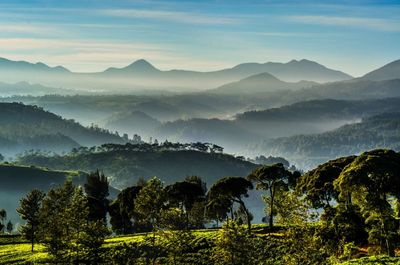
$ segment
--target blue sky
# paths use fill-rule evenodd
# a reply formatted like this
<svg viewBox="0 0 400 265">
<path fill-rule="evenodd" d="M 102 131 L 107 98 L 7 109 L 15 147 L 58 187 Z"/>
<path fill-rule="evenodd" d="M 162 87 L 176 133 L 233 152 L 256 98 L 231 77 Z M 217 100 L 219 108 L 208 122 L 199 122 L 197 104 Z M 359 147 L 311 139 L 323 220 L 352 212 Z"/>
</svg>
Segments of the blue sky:
<svg viewBox="0 0 400 265">
<path fill-rule="evenodd" d="M 197 1 L 84 0 L 0 0 L 0 56 L 15 60 L 40 61 L 53 66 L 62 65 L 74 71 L 85 72 L 100 71 L 110 66 L 121 67 L 141 58 L 147 59 L 160 69 L 174 69 L 213 70 L 228 67 L 244 62 L 265 62 L 269 61 L 286 62 L 292 59 L 308 59 L 317 61 L 329 67 L 339 69 L 356 76 L 363 74 L 393 60 L 400 59 L 400 1 L 350 1 L 346 0 L 332 1 L 237 1 L 233 0 Z"/>
</svg>

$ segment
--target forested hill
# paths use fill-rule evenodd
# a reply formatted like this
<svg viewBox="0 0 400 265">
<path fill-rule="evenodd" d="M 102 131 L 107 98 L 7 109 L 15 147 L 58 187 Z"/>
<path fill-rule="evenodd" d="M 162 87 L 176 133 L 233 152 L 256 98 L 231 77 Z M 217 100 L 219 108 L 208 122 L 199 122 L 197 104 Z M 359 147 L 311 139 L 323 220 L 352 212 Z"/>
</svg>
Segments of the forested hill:
<svg viewBox="0 0 400 265">
<path fill-rule="evenodd" d="M 75 171 L 54 171 L 32 166 L 21 166 L 6 164 L 0 164 L 0 195 L 1 207 L 7 211 L 8 217 L 15 222 L 19 220 L 19 218 L 15 210 L 19 205 L 19 200 L 28 192 L 33 189 L 39 189 L 45 191 L 49 190 L 51 187 L 55 187 L 64 183 L 66 179 L 72 179 L 75 184 L 81 184 L 85 182 L 86 178 L 86 173 Z"/>
<path fill-rule="evenodd" d="M 257 166 L 254 164 L 227 154 L 212 152 L 206 152 L 194 150 L 140 150 L 129 148 L 116 150 L 115 149 L 92 152 L 84 151 L 61 156 L 47 156 L 39 154 L 31 154 L 20 157 L 18 163 L 23 164 L 33 164 L 53 169 L 66 170 L 79 170 L 90 171 L 98 169 L 103 170 L 107 177 L 111 178 L 111 184 L 117 187 L 125 187 L 134 184 L 140 177 L 149 178 L 153 176 L 157 176 L 167 183 L 183 180 L 187 176 L 195 175 L 200 176 L 210 185 L 223 176 L 246 176 Z"/>
<path fill-rule="evenodd" d="M 378 148 L 388 148 L 396 150 L 400 150 L 400 112 L 394 113 L 387 113 L 365 118 L 359 123 L 345 125 L 335 130 L 319 134 L 307 135 L 301 135 L 290 137 L 281 138 L 264 142 L 261 148 L 265 150 L 270 150 L 272 154 L 284 156 L 294 163 L 302 161 L 302 166 L 311 167 L 328 160 L 341 156 L 356 154 L 368 150 Z"/>
<path fill-rule="evenodd" d="M 106 130 L 100 129 L 96 127 L 87 128 L 72 120 L 67 120 L 63 118 L 36 106 L 25 105 L 20 103 L 0 103 L 0 143 L 3 143 L 0 147 L 0 153 L 7 155 L 12 155 L 26 150 L 37 149 L 59 152 L 64 151 L 68 151 L 75 147 L 100 145 L 104 143 L 121 143 L 125 142 L 121 137 Z"/>
</svg>

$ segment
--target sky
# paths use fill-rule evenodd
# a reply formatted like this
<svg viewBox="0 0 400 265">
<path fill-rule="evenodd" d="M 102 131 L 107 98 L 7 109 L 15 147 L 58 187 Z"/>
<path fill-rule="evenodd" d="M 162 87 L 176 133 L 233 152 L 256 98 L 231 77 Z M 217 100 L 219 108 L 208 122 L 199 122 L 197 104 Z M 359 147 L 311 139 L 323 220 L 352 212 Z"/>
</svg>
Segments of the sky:
<svg viewBox="0 0 400 265">
<path fill-rule="evenodd" d="M 287 62 L 293 59 L 307 59 L 316 61 L 330 68 L 341 70 L 354 76 L 360 76 L 387 63 L 400 58 L 400 1 L 338 0 L 334 1 L 288 0 L 243 1 L 233 0 L 171 1 L 115 0 L 0 0 L 0 57 L 11 59 L 45 63 L 51 66 L 61 65 L 75 72 L 91 72 L 102 71 L 109 67 L 123 67 L 139 59 L 145 59 L 161 70 L 180 69 L 207 71 L 232 67 L 237 64 L 247 62 Z"/>
</svg>

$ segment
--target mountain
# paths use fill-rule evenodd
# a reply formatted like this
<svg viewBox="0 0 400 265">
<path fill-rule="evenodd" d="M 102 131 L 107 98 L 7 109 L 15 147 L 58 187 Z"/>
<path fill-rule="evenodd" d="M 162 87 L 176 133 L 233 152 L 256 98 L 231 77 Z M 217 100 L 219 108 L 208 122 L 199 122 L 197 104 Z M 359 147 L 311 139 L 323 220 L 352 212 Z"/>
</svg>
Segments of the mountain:
<svg viewBox="0 0 400 265">
<path fill-rule="evenodd" d="M 318 83 L 306 81 L 300 81 L 296 83 L 292 83 L 286 82 L 280 80 L 274 76 L 268 73 L 261 73 L 246 78 L 239 81 L 224 85 L 218 88 L 210 90 L 211 93 L 239 94 L 248 94 L 268 92 L 272 92 L 282 90 L 292 90 L 310 87 Z"/>
<path fill-rule="evenodd" d="M 380 148 L 386 148 L 396 150 L 400 150 L 400 140 L 399 136 L 400 128 L 400 112 L 385 113 L 365 118 L 360 122 L 346 125 L 334 130 L 319 134 L 305 135 L 300 135 L 289 137 L 275 139 L 266 141 L 258 148 L 269 152 L 269 154 L 283 156 L 296 164 L 304 168 L 310 168 L 315 166 L 322 162 L 342 156 L 346 156 L 360 153 L 368 150 Z"/>
<path fill-rule="evenodd" d="M 0 140 L 9 144 L 0 146 L 0 153 L 7 155 L 12 155 L 24 151 L 35 149 L 39 149 L 45 151 L 53 151 L 57 152 L 68 151 L 75 147 L 100 145 L 106 143 L 124 143 L 125 141 L 117 135 L 113 134 L 106 130 L 95 127 L 88 128 L 81 125 L 73 120 L 67 120 L 63 118 L 36 106 L 24 105 L 20 103 L 0 103 Z"/>
<path fill-rule="evenodd" d="M 294 60 L 287 63 L 248 63 L 238 65 L 232 68 L 208 72 L 200 72 L 184 70 L 170 70 L 162 71 L 158 69 L 145 60 L 138 60 L 127 66 L 122 68 L 109 68 L 103 72 L 91 73 L 74 73 L 62 67 L 50 67 L 42 63 L 33 64 L 28 62 L 19 62 L 3 59 L 0 62 L 0 79 L 2 82 L 13 83 L 24 81 L 31 83 L 37 83 L 51 87 L 59 87 L 82 90 L 85 93 L 91 92 L 106 93 L 125 93 L 151 91 L 158 91 L 162 90 L 167 91 L 183 92 L 194 91 L 204 91 L 254 75 L 267 72 L 286 82 L 298 82 L 302 80 L 307 80 L 319 82 L 329 82 L 352 79 L 352 77 L 342 72 L 327 68 L 315 62 L 304 60 L 296 61 Z"/>
<path fill-rule="evenodd" d="M 386 112 L 400 112 L 400 98 L 391 98 L 387 99 L 361 100 L 335 100 L 329 99 L 304 101 L 280 107 L 257 111 L 251 111 L 238 114 L 232 119 L 194 119 L 180 120 L 164 123 L 156 129 L 156 138 L 160 140 L 165 140 L 195 142 L 198 141 L 215 143 L 224 146 L 228 152 L 234 153 L 238 152 L 242 152 L 254 144 L 263 140 L 279 137 L 287 137 L 302 134 L 322 133 L 339 127 L 345 124 L 357 122 L 363 118 Z M 256 155 L 262 154 L 269 151 L 263 148 L 262 152 L 256 153 L 249 149 L 249 154 Z"/>
<path fill-rule="evenodd" d="M 368 73 L 359 79 L 365 80 L 378 81 L 386 80 L 399 79 L 400 79 L 400 60 L 397 60 L 387 64 L 380 68 Z"/>
<path fill-rule="evenodd" d="M 104 73 L 109 74 L 119 74 L 124 75 L 122 74 L 142 75 L 148 75 L 160 73 L 161 71 L 156 68 L 151 64 L 147 61 L 143 59 L 140 59 L 125 67 L 121 68 L 109 68 L 104 71 Z"/>
<path fill-rule="evenodd" d="M 45 64 L 40 62 L 36 63 L 32 63 L 24 61 L 15 61 L 9 60 L 5 58 L 0 58 L 0 71 L 5 72 L 16 72 L 23 71 L 21 72 L 27 71 L 41 73 L 41 74 L 48 73 L 69 73 L 71 72 L 67 69 L 61 66 L 51 67 Z M 25 80 L 20 80 L 23 81 Z"/>
<path fill-rule="evenodd" d="M 267 72 L 277 77 L 282 80 L 289 82 L 297 82 L 303 80 L 308 80 L 318 82 L 330 82 L 353 79 L 353 77 L 347 74 L 340 71 L 329 69 L 322 65 L 312 61 L 304 59 L 300 60 L 293 60 L 287 63 L 283 63 L 269 62 L 263 64 L 255 63 L 250 63 L 240 64 L 230 69 L 222 71 L 230 72 L 247 76 L 259 73 Z"/>
</svg>

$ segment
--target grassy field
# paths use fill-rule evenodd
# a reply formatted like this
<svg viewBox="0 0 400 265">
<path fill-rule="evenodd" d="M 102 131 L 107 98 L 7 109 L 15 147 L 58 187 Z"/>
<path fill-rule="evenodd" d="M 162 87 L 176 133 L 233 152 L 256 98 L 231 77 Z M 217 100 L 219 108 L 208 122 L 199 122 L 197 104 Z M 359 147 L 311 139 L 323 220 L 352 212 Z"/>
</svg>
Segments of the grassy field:
<svg viewBox="0 0 400 265">
<path fill-rule="evenodd" d="M 19 236 L 2 235 L 0 238 L 0 264 L 45 264 L 49 262 L 49 257 L 45 250 L 44 246 L 35 243 L 35 250 L 33 254 L 31 251 L 31 244 Z M 400 257 L 395 257 L 393 258 L 385 257 L 370 256 L 352 260 L 332 263 L 336 265 L 359 265 L 364 264 L 368 265 L 377 264 L 382 264 L 389 265 L 400 264 Z M 105 240 L 104 247 L 107 249 L 114 248 L 125 243 L 138 242 L 143 241 L 146 235 L 143 233 L 141 234 L 119 236 L 113 236 L 109 237 Z M 217 229 L 203 229 L 194 231 L 194 234 L 197 240 L 213 240 L 217 238 L 219 230 Z M 280 238 L 285 235 L 281 232 L 269 233 L 265 226 L 254 226 L 253 232 L 258 236 Z"/>
</svg>

